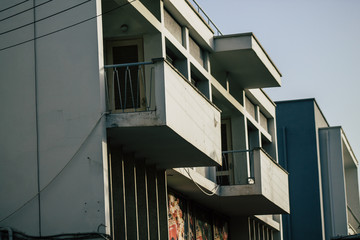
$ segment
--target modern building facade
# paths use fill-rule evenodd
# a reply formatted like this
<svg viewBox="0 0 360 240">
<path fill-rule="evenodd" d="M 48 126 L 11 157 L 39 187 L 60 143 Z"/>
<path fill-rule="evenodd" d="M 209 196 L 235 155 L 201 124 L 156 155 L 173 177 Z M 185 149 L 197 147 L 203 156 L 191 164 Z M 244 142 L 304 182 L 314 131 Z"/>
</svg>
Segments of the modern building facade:
<svg viewBox="0 0 360 240">
<path fill-rule="evenodd" d="M 2 109 L 6 116 L 0 119 L 1 132 L 4 137 L 0 141 L 0 234 L 23 234 L 37 236 L 69 234 L 74 238 L 159 239 L 282 239 L 282 226 L 280 214 L 289 214 L 288 173 L 278 164 L 275 105 L 260 88 L 281 86 L 281 74 L 252 33 L 222 35 L 195 1 L 179 0 L 155 0 L 19 1 L 9 1 L 1 1 L 0 44 L 0 100 Z"/>
<path fill-rule="evenodd" d="M 358 163 L 344 132 L 341 127 L 330 127 L 314 99 L 298 100 L 277 102 L 277 123 L 279 150 L 279 163 L 290 173 L 289 178 L 291 214 L 283 217 L 284 239 L 330 239 L 340 236 L 359 234 L 360 216 L 358 178 Z"/>
</svg>

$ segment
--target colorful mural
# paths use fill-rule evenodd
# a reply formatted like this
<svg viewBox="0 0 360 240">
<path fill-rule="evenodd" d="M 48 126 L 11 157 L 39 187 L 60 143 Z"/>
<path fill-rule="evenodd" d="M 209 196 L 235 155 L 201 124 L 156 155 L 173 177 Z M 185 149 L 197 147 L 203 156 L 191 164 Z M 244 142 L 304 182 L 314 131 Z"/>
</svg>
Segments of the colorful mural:
<svg viewBox="0 0 360 240">
<path fill-rule="evenodd" d="M 210 215 L 205 211 L 202 209 L 197 209 L 196 214 L 195 228 L 196 230 L 196 240 L 212 240 L 212 227 Z"/>
<path fill-rule="evenodd" d="M 228 225 L 226 221 L 224 221 L 220 218 L 214 218 L 215 222 L 214 223 L 214 240 L 228 240 Z"/>
<path fill-rule="evenodd" d="M 186 201 L 180 199 L 172 194 L 168 194 L 168 212 L 169 234 L 169 240 L 187 240 L 187 210 Z"/>
<path fill-rule="evenodd" d="M 179 197 L 172 193 L 168 193 L 168 216 L 169 236 L 169 240 L 228 240 L 228 223 L 224 219 L 213 214 L 198 205 L 194 204 L 188 204 L 188 201 Z"/>
</svg>

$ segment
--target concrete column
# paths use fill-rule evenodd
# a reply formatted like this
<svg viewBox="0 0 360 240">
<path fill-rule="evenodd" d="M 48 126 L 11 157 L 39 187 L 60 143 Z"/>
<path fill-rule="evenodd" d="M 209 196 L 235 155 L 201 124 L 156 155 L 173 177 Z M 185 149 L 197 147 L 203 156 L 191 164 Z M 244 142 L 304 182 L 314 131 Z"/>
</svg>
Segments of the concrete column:
<svg viewBox="0 0 360 240">
<path fill-rule="evenodd" d="M 257 238 L 254 238 L 255 234 L 255 230 L 254 225 L 255 221 L 253 219 L 249 218 L 248 221 L 248 228 L 249 236 L 249 240 L 254 240 Z"/>
<path fill-rule="evenodd" d="M 137 213 L 137 193 L 136 189 L 137 189 L 136 177 L 135 162 L 133 154 L 126 154 L 124 157 L 124 173 L 125 181 L 124 183 L 125 191 L 126 218 L 127 238 L 130 239 L 137 239 L 138 230 Z"/>
<path fill-rule="evenodd" d="M 255 130 L 249 130 L 248 133 L 248 149 L 251 150 L 252 150 L 261 146 L 261 134 L 259 130 L 257 129 Z M 249 177 L 254 177 L 254 175 L 255 155 L 254 151 L 252 151 L 248 153 L 248 176 Z"/>
<path fill-rule="evenodd" d="M 187 53 L 188 57 L 190 55 L 189 42 L 189 29 L 187 27 L 183 27 L 182 30 L 182 41 L 183 39 L 182 45 L 187 49 L 188 55 Z M 186 68 L 183 73 L 186 78 L 190 81 L 191 81 L 191 68 L 189 59 L 185 55 L 186 59 Z"/>
<path fill-rule="evenodd" d="M 146 160 L 142 159 L 141 160 L 137 160 L 135 161 L 136 171 L 136 178 L 137 188 L 136 186 L 137 193 L 137 197 L 138 217 L 138 221 L 139 239 L 142 240 L 148 240 L 149 235 L 148 208 L 148 204 L 147 199 L 148 201 L 147 180 L 146 169 L 145 165 L 145 161 Z"/>
<path fill-rule="evenodd" d="M 246 120 L 244 116 L 235 116 L 231 118 L 232 145 L 234 150 L 246 150 L 248 145 L 247 132 L 247 125 Z M 234 180 L 234 184 L 246 184 L 248 175 L 247 153 L 233 153 L 233 168 Z"/>
<path fill-rule="evenodd" d="M 260 110 L 259 106 L 255 105 L 255 119 L 259 124 L 260 122 Z"/>
<path fill-rule="evenodd" d="M 159 230 L 160 239 L 168 239 L 168 213 L 167 208 L 168 204 L 167 187 L 166 173 L 165 170 L 158 170 L 157 173 L 158 194 L 158 199 L 159 219 Z"/>
<path fill-rule="evenodd" d="M 258 239 L 265 240 L 265 234 L 264 230 L 265 230 L 263 225 L 259 223 L 258 224 L 259 226 L 260 238 Z"/>
<path fill-rule="evenodd" d="M 156 169 L 155 165 L 151 166 L 148 166 L 146 170 L 147 174 L 148 202 L 149 213 L 148 211 L 149 217 L 149 230 L 150 240 L 158 240 L 159 238 L 158 217 L 158 211 L 157 188 Z"/>
<path fill-rule="evenodd" d="M 123 164 L 123 159 L 121 151 L 116 149 L 111 151 L 110 164 L 111 191 L 112 222 L 113 226 L 112 233 L 114 239 L 125 239 L 126 232 L 125 225 L 125 206 L 124 208 L 125 201 L 123 187 L 124 189 L 123 174 L 124 167 Z"/>
<path fill-rule="evenodd" d="M 277 139 L 276 123 L 275 119 L 271 118 L 269 118 L 268 121 L 268 131 L 269 133 L 272 137 L 272 142 L 268 148 L 266 148 L 266 150 L 270 155 L 271 157 L 277 161 L 278 161 L 277 143 L 276 139 Z"/>
<path fill-rule="evenodd" d="M 189 29 L 186 27 L 182 27 L 182 44 L 185 49 L 187 49 L 188 53 L 190 51 L 189 48 Z"/>
</svg>

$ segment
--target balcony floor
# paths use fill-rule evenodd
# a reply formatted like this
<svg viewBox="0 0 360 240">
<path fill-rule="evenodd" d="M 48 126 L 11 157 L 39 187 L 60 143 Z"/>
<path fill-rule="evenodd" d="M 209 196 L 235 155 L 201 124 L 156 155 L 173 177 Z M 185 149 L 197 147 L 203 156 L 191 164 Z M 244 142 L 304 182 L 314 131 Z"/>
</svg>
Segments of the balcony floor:
<svg viewBox="0 0 360 240">
<path fill-rule="evenodd" d="M 284 214 L 289 213 L 287 209 L 283 209 L 275 203 L 265 197 L 261 192 L 257 184 L 251 185 L 243 185 L 221 186 L 216 188 L 216 184 L 190 169 L 192 178 L 192 180 L 184 169 L 179 169 L 167 170 L 168 186 L 175 190 L 180 192 L 197 202 L 222 213 L 228 216 L 243 216 L 256 215 L 279 214 Z M 192 181 L 193 178 L 205 191 L 210 193 L 215 188 L 217 192 L 212 196 L 206 196 Z"/>
<path fill-rule="evenodd" d="M 158 168 L 163 168 L 165 169 L 177 167 L 211 166 L 213 166 L 218 163 L 202 152 L 179 135 L 168 126 L 163 124 L 155 118 L 151 119 L 151 112 L 142 112 L 140 113 L 133 113 L 133 115 L 138 115 L 147 116 L 149 125 L 144 127 L 144 121 L 142 126 L 133 121 L 129 121 L 129 127 L 122 121 L 122 126 L 117 125 L 116 117 L 123 119 L 124 114 L 111 114 L 110 115 L 107 120 L 107 130 L 108 142 L 111 147 L 121 147 L 124 152 L 133 152 L 136 158 L 142 159 L 146 159 L 146 164 L 156 164 Z M 141 119 L 141 117 L 137 117 L 137 119 Z M 132 114 L 125 114 L 128 116 Z"/>
</svg>

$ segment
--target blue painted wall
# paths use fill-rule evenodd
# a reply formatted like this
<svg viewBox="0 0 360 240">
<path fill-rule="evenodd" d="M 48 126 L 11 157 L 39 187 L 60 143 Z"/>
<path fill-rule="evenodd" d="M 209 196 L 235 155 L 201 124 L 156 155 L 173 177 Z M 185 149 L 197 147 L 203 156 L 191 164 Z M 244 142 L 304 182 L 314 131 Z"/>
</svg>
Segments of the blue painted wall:
<svg viewBox="0 0 360 240">
<path fill-rule="evenodd" d="M 277 106 L 276 112 L 277 116 L 277 129 L 279 158 L 279 162 L 289 173 L 290 215 L 283 215 L 284 240 L 315 240 L 324 239 L 323 233 L 322 212 L 321 208 L 322 203 L 319 170 L 319 162 L 317 150 L 318 147 L 315 111 L 316 104 L 314 99 L 276 102 Z"/>
</svg>

